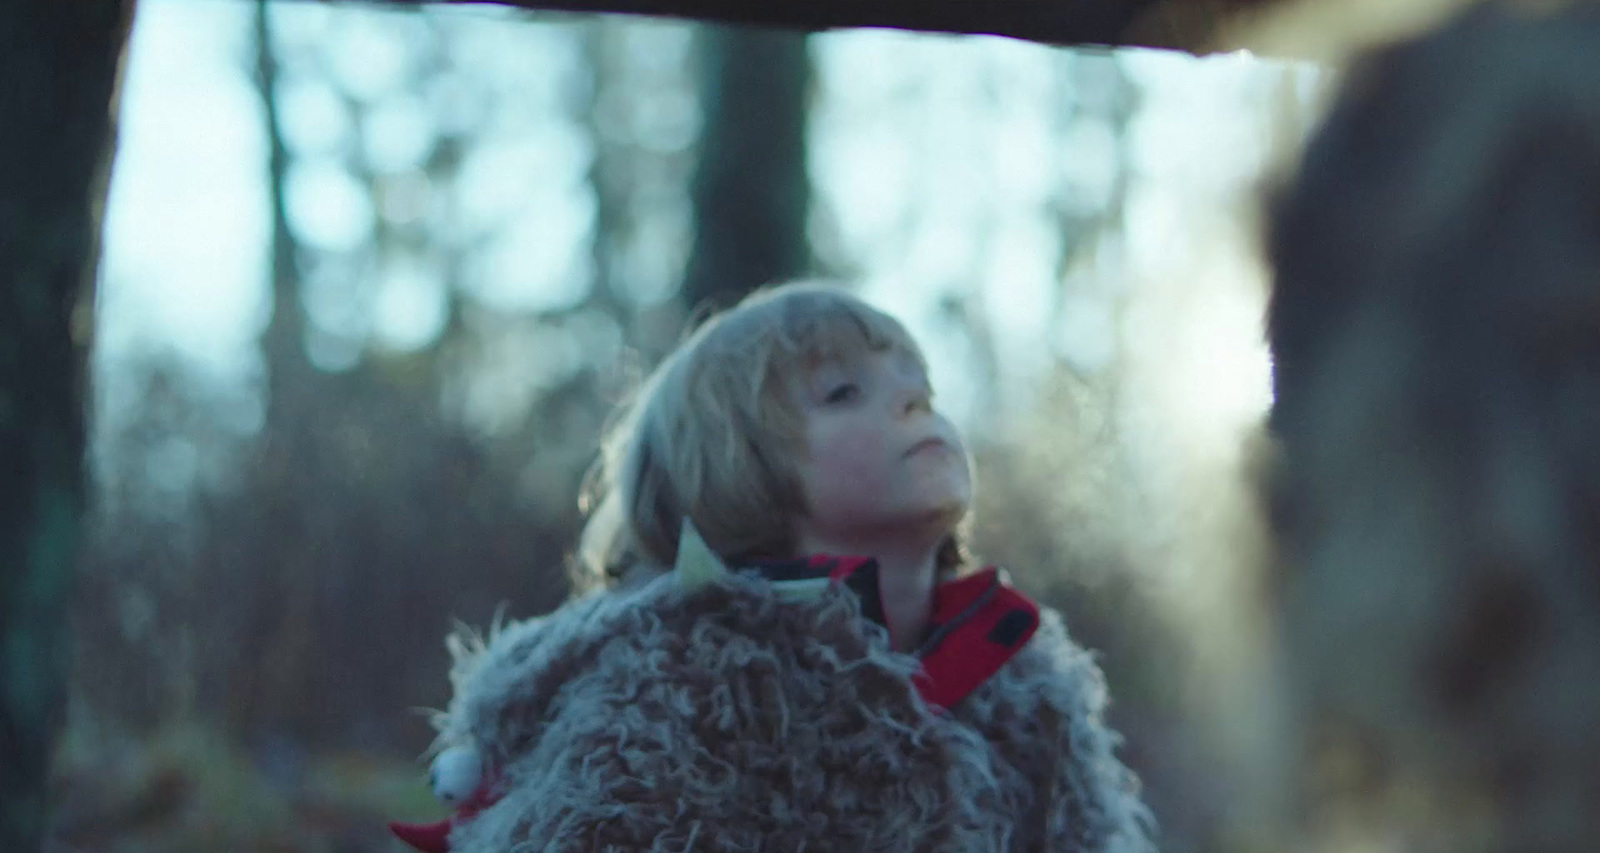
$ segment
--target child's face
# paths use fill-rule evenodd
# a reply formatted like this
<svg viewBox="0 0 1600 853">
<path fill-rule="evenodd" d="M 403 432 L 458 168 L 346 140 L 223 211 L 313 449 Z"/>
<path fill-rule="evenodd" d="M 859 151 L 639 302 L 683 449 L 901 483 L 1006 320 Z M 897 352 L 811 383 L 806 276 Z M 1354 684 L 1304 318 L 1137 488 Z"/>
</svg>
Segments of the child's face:
<svg viewBox="0 0 1600 853">
<path fill-rule="evenodd" d="M 932 410 L 927 376 L 915 355 L 893 348 L 841 360 L 824 361 L 809 371 L 799 391 L 808 448 L 799 469 L 809 512 L 801 524 L 801 536 L 837 548 L 909 537 L 928 537 L 931 543 L 942 539 L 965 515 L 973 493 L 970 461 L 956 429 L 944 416 Z"/>
</svg>

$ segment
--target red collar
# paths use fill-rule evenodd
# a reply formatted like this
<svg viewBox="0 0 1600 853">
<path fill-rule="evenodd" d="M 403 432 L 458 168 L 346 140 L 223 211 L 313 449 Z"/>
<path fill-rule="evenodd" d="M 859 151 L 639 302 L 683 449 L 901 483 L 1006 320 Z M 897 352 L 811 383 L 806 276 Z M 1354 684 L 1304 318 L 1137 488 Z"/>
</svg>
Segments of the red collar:
<svg viewBox="0 0 1600 853">
<path fill-rule="evenodd" d="M 1031 638 L 1039 623 L 1039 607 L 1008 584 L 1003 572 L 992 566 L 936 585 L 928 632 L 915 654 L 923 665 L 914 682 L 925 701 L 941 710 L 951 708 L 996 672 Z M 888 621 L 883 608 L 877 561 L 871 558 L 824 556 L 759 562 L 744 566 L 768 578 L 780 590 L 809 588 L 823 578 L 852 590 L 861 602 L 863 615 L 887 629 Z"/>
</svg>

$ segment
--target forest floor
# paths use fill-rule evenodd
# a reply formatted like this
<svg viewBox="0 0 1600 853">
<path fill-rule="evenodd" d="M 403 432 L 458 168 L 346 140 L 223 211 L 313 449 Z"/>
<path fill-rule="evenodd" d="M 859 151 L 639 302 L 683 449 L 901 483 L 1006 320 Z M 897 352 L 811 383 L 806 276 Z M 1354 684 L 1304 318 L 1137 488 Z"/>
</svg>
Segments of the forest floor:
<svg viewBox="0 0 1600 853">
<path fill-rule="evenodd" d="M 168 724 L 153 736 L 110 743 L 102 735 L 92 747 L 69 731 L 58 752 L 52 784 L 55 805 L 45 853 L 384 853 L 410 850 L 389 835 L 385 825 L 389 820 L 432 821 L 446 814 L 427 789 L 422 761 L 350 751 L 320 754 L 284 749 L 247 751 L 202 723 Z"/>
</svg>

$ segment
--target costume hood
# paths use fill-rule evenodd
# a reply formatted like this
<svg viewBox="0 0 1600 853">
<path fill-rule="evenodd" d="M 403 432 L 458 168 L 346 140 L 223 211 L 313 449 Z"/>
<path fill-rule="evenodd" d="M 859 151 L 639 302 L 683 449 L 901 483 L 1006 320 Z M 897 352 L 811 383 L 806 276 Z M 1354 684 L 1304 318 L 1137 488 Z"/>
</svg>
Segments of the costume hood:
<svg viewBox="0 0 1600 853">
<path fill-rule="evenodd" d="M 1064 853 L 1141 853 L 1150 849 L 1150 820 L 1131 773 L 1113 755 L 1118 738 L 1104 725 L 1105 684 L 1090 655 L 1069 639 L 1057 613 L 1035 610 L 1037 628 L 984 679 L 944 705 L 929 701 L 923 659 L 891 650 L 884 627 L 863 613 L 863 597 L 842 581 L 796 589 L 757 573 L 722 572 L 685 583 L 671 572 L 632 590 L 593 593 L 544 616 L 496 627 L 486 639 L 467 633 L 452 636 L 454 698 L 437 721 L 442 747 L 471 746 L 493 770 L 492 791 L 449 828 L 449 848 L 457 853 L 528 851 L 1060 851 Z"/>
</svg>

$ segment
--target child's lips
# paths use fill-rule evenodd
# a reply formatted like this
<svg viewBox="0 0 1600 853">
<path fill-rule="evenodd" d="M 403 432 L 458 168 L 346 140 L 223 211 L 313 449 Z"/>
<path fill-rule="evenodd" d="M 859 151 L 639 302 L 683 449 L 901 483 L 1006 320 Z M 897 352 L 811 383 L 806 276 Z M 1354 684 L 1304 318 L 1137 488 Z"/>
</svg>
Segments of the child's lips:
<svg viewBox="0 0 1600 853">
<path fill-rule="evenodd" d="M 943 439 L 936 437 L 929 437 L 918 442 L 909 448 L 904 455 L 908 457 L 929 451 L 950 450 L 950 444 Z"/>
</svg>

